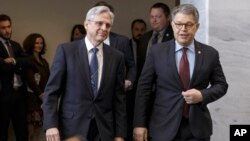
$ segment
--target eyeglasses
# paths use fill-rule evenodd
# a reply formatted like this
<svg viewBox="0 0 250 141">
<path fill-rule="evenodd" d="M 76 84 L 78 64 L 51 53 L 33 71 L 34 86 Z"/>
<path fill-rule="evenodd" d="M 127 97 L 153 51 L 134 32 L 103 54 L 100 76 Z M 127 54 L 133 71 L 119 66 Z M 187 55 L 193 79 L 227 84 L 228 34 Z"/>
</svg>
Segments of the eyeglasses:
<svg viewBox="0 0 250 141">
<path fill-rule="evenodd" d="M 182 29 L 183 27 L 184 25 L 186 29 L 190 29 L 197 23 L 179 23 L 173 22 L 176 28 L 178 29 Z"/>
<path fill-rule="evenodd" d="M 106 23 L 102 21 L 95 21 L 89 20 L 90 22 L 94 22 L 95 25 L 99 27 L 103 26 L 105 23 L 106 28 L 109 28 L 107 29 L 111 28 L 111 24 L 110 23 Z"/>
</svg>

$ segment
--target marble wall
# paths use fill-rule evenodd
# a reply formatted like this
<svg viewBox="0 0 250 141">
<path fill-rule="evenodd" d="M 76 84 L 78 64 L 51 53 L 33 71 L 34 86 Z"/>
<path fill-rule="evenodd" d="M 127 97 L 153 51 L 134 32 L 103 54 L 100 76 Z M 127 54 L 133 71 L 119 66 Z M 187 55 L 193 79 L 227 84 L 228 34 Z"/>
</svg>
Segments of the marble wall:
<svg viewBox="0 0 250 141">
<path fill-rule="evenodd" d="M 220 0 L 203 0 L 199 1 L 191 0 L 181 0 L 181 3 L 192 3 L 197 6 L 201 14 L 201 24 L 208 24 L 207 28 L 198 30 L 200 33 L 195 37 L 201 39 L 206 36 L 208 37 L 204 41 L 218 50 L 220 54 L 220 58 L 229 86 L 227 94 L 223 97 L 217 101 L 209 104 L 209 108 L 213 119 L 213 134 L 210 141 L 229 141 L 229 129 L 230 125 L 235 124 L 250 124 L 250 94 L 249 90 L 250 86 L 250 75 L 249 71 L 250 67 L 250 20 L 250 1 L 246 0 L 234 1 L 236 0 L 226 0 L 228 1 Z M 206 7 L 205 14 L 201 11 L 204 11 L 204 6 Z"/>
</svg>

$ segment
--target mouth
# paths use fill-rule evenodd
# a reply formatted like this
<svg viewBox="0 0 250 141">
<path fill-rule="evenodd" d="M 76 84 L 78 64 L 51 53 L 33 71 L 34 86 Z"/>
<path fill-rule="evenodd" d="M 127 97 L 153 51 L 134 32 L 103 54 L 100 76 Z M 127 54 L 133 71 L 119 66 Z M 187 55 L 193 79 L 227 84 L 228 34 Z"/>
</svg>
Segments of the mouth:
<svg viewBox="0 0 250 141">
<path fill-rule="evenodd" d="M 178 35 L 182 38 L 186 38 L 190 36 L 187 34 L 180 34 Z"/>
</svg>

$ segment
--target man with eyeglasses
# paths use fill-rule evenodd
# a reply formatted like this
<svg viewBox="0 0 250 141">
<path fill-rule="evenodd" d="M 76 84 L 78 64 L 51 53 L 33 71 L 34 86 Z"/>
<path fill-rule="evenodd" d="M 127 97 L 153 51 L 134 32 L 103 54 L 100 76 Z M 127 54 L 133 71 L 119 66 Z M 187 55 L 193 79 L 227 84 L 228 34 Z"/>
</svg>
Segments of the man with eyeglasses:
<svg viewBox="0 0 250 141">
<path fill-rule="evenodd" d="M 87 14 L 84 22 L 84 26 L 87 33 L 84 39 L 59 45 L 52 65 L 50 77 L 46 87 L 43 101 L 44 119 L 44 127 L 46 130 L 46 137 L 47 141 L 59 141 L 77 135 L 85 137 L 89 141 L 123 141 L 126 136 L 126 98 L 124 86 L 124 58 L 122 53 L 111 47 L 103 43 L 109 34 L 114 20 L 114 14 L 105 6 L 97 6 L 90 9 Z M 59 109 L 57 108 L 59 102 Z"/>
<path fill-rule="evenodd" d="M 194 39 L 196 33 L 199 27 L 199 16 L 198 11 L 192 4 L 183 4 L 174 8 L 172 12 L 172 25 L 174 32 L 175 39 L 170 41 L 155 45 L 150 50 L 140 77 L 138 84 L 135 106 L 134 127 L 134 137 L 135 141 L 143 141 L 147 140 L 154 141 L 210 141 L 210 137 L 212 134 L 212 120 L 207 105 L 208 104 L 217 100 L 226 94 L 228 86 L 219 58 L 219 54 L 217 50 L 210 46 L 200 43 Z M 156 88 L 155 98 L 152 102 L 150 98 L 152 93 L 149 91 L 152 87 L 154 83 Z M 150 115 L 146 112 L 151 108 L 149 103 L 154 103 L 153 104 L 152 111 Z"/>
</svg>

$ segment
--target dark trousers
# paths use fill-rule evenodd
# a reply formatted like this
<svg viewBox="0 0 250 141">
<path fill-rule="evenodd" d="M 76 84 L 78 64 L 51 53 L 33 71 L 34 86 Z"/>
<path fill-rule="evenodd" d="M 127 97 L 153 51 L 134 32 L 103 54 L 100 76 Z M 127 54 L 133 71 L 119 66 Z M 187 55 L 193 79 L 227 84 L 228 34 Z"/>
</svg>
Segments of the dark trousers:
<svg viewBox="0 0 250 141">
<path fill-rule="evenodd" d="M 16 139 L 16 141 L 28 141 L 28 136 L 26 118 L 26 113 L 25 88 L 21 88 L 21 89 L 14 90 L 13 92 L 8 93 L 10 96 L 10 98 L 5 99 L 1 99 L 0 112 L 1 113 L 0 120 L 0 141 L 8 141 L 8 133 L 10 122 L 11 121 L 12 123 Z M 7 94 L 5 93 L 4 93 L 5 95 Z"/>
<path fill-rule="evenodd" d="M 90 141 L 101 141 L 100 135 L 98 129 L 96 122 L 96 120 L 94 119 L 92 119 L 90 124 L 89 129 L 87 136 L 87 140 Z"/>
<path fill-rule="evenodd" d="M 134 111 L 135 97 L 136 93 L 136 89 L 133 89 L 126 92 L 127 99 L 126 100 L 127 104 L 126 102 L 127 118 L 127 137 L 126 141 L 133 141 L 133 125 Z"/>
<path fill-rule="evenodd" d="M 200 139 L 195 138 L 192 134 L 190 128 L 189 124 L 189 120 L 186 118 L 182 118 L 182 120 L 177 134 L 174 140 L 172 141 L 210 141 L 210 138 Z"/>
</svg>

